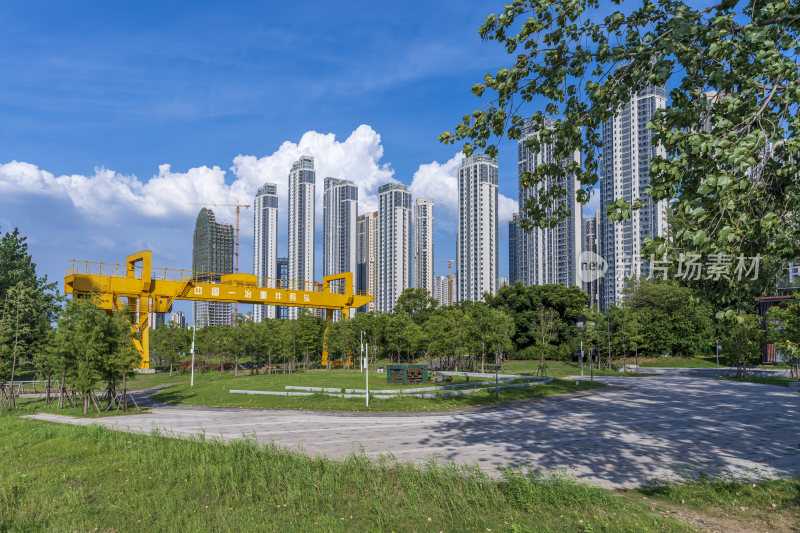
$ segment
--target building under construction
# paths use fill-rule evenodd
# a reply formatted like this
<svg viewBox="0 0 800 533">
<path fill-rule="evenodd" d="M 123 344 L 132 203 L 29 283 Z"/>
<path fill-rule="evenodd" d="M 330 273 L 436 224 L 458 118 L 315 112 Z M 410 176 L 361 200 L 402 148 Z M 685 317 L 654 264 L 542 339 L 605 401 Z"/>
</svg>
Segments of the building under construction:
<svg viewBox="0 0 800 533">
<path fill-rule="evenodd" d="M 195 281 L 207 283 L 211 282 L 218 283 L 220 275 L 233 273 L 234 240 L 234 230 L 232 225 L 216 223 L 214 211 L 203 207 L 198 214 L 194 235 L 192 269 L 195 273 Z M 232 312 L 230 303 L 217 302 L 193 301 L 195 326 L 201 328 L 207 326 L 232 324 Z"/>
</svg>

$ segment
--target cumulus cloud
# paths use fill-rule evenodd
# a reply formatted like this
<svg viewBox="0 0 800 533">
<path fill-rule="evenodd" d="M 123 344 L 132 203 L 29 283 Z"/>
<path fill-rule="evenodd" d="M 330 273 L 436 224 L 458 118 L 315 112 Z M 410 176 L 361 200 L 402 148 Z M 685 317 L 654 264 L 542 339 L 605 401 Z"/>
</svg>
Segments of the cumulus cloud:
<svg viewBox="0 0 800 533">
<path fill-rule="evenodd" d="M 15 161 L 0 165 L 0 195 L 36 194 L 68 199 L 73 206 L 90 217 L 97 216 L 109 221 L 119 222 L 132 215 L 158 220 L 178 215 L 193 216 L 199 208 L 196 204 L 218 203 L 223 204 L 238 203 L 250 204 L 257 189 L 267 181 L 277 184 L 280 208 L 285 221 L 288 192 L 288 176 L 292 163 L 303 155 L 314 156 L 317 179 L 316 194 L 317 222 L 321 226 L 325 176 L 352 180 L 359 186 L 359 213 L 378 210 L 377 189 L 384 183 L 397 181 L 390 164 L 382 161 L 384 153 L 380 135 L 368 125 L 361 125 L 341 142 L 335 135 L 309 131 L 297 142 L 284 141 L 273 153 L 260 157 L 253 155 L 237 155 L 228 172 L 219 167 L 200 166 L 181 172 L 174 172 L 169 164 L 160 165 L 157 172 L 147 181 L 106 168 L 96 168 L 92 175 L 55 175 L 30 163 Z M 460 152 L 444 163 L 434 162 L 420 165 L 413 177 L 410 189 L 415 198 L 433 198 L 437 206 L 437 225 L 441 231 L 450 226 L 454 231 L 457 221 L 457 170 L 464 157 Z M 499 220 L 503 222 L 510 219 L 517 206 L 517 202 L 500 194 L 499 201 Z M 233 208 L 214 207 L 220 221 L 228 222 L 234 220 Z M 243 236 L 252 233 L 251 212 L 245 209 L 241 225 Z"/>
</svg>

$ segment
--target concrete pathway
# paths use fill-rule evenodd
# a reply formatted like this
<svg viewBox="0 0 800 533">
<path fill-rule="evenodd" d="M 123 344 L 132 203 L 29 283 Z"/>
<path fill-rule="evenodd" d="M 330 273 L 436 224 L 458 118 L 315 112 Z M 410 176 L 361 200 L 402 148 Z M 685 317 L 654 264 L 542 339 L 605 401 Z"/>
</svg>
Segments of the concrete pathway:
<svg viewBox="0 0 800 533">
<path fill-rule="evenodd" d="M 200 434 L 229 440 L 244 436 L 335 458 L 363 449 L 369 455 L 391 453 L 400 461 L 423 461 L 430 457 L 476 465 L 496 476 L 504 466 L 514 465 L 550 471 L 563 469 L 578 479 L 609 488 L 629 488 L 646 484 L 650 479 L 675 477 L 675 468 L 693 466 L 709 471 L 724 471 L 744 475 L 781 477 L 800 476 L 800 395 L 778 386 L 714 380 L 695 376 L 669 375 L 654 377 L 626 378 L 599 378 L 610 385 L 593 393 L 557 396 L 453 413 L 400 415 L 384 414 L 316 413 L 292 411 L 170 406 L 154 406 L 148 414 L 88 420 L 40 413 L 33 418 L 84 425 L 98 423 L 115 429 L 146 433 L 155 428 L 177 436 Z"/>
</svg>

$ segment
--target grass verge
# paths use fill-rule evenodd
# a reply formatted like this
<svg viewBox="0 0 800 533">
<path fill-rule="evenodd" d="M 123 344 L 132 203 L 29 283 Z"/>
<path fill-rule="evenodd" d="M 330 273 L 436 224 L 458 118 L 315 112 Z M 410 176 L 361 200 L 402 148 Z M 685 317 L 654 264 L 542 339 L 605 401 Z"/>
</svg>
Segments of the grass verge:
<svg viewBox="0 0 800 533">
<path fill-rule="evenodd" d="M 290 375 L 263 375 L 234 377 L 227 374 L 207 374 L 196 380 L 194 388 L 184 382 L 158 392 L 152 398 L 162 403 L 215 406 L 354 411 L 378 411 L 411 412 L 457 409 L 594 389 L 604 385 L 598 383 L 557 380 L 549 384 L 500 390 L 496 399 L 493 387 L 474 394 L 430 399 L 403 397 L 387 399 L 370 398 L 370 409 L 366 409 L 364 398 L 339 398 L 322 395 L 290 397 L 231 394 L 230 389 L 257 390 L 283 390 L 286 385 L 299 385 L 349 388 L 354 387 L 363 387 L 363 375 L 350 371 L 311 371 Z M 384 376 L 383 382 L 373 383 L 370 379 L 370 388 L 381 389 L 393 388 L 386 385 Z"/>
<path fill-rule="evenodd" d="M 509 471 L 501 482 L 493 481 L 476 469 L 430 463 L 421 467 L 398 463 L 388 458 L 372 460 L 357 454 L 339 463 L 241 440 L 228 445 L 200 439 L 178 440 L 159 435 L 134 435 L 94 426 L 84 427 L 60 425 L 5 416 L 0 418 L 0 530 L 39 531 L 276 531 L 280 532 L 409 531 L 431 532 L 444 531 L 544 532 L 557 531 L 693 531 L 689 526 L 650 511 L 646 504 L 617 496 L 614 492 L 579 484 L 564 478 L 545 478 Z"/>
<path fill-rule="evenodd" d="M 783 377 L 757 376 L 748 376 L 740 378 L 733 376 L 729 376 L 727 377 L 721 377 L 716 379 L 734 381 L 740 381 L 788 387 L 790 382 L 794 382 L 799 381 L 795 378 Z"/>
<path fill-rule="evenodd" d="M 772 532 L 800 530 L 800 480 L 794 479 L 777 480 L 743 481 L 724 473 L 712 475 L 696 469 L 690 469 L 678 473 L 680 482 L 658 482 L 647 488 L 627 492 L 637 495 L 641 498 L 699 512 L 714 521 L 722 530 L 733 529 L 748 531 L 768 531 Z"/>
</svg>

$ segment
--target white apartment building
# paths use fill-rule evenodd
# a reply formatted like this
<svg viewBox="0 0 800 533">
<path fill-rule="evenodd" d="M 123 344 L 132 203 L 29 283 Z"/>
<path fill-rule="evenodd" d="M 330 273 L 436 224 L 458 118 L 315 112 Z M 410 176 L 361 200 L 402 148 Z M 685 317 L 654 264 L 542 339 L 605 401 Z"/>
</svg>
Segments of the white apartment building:
<svg viewBox="0 0 800 533">
<path fill-rule="evenodd" d="M 555 187 L 562 187 L 566 192 L 566 196 L 557 200 L 547 209 L 546 216 L 552 216 L 558 209 L 567 209 L 570 213 L 569 217 L 552 227 L 533 227 L 530 232 L 519 231 L 517 235 L 520 261 L 517 265 L 519 271 L 514 273 L 526 285 L 560 284 L 568 286 L 580 286 L 578 275 L 579 261 L 581 252 L 583 223 L 582 208 L 575 195 L 580 186 L 575 176 L 571 175 L 561 178 L 548 178 L 532 187 L 525 187 L 522 182 L 524 173 L 531 173 L 541 165 L 558 164 L 565 166 L 573 161 L 580 166 L 581 162 L 580 152 L 576 151 L 568 161 L 556 161 L 553 154 L 554 148 L 552 143 L 542 144 L 537 152 L 532 152 L 525 144 L 538 133 L 531 131 L 530 123 L 526 122 L 522 137 L 518 140 L 519 210 L 521 220 L 525 218 L 525 205 L 531 199 L 535 200 L 543 192 L 548 191 Z M 554 125 L 552 121 L 545 127 L 552 128 Z"/>
<path fill-rule="evenodd" d="M 458 300 L 482 301 L 484 293 L 497 294 L 498 263 L 498 168 L 496 159 L 484 154 L 475 154 L 463 160 L 458 172 L 459 202 L 457 249 L 457 264 Z"/>
<path fill-rule="evenodd" d="M 452 305 L 456 300 L 455 295 L 456 281 L 455 283 L 456 275 L 454 274 L 449 275 L 435 276 L 433 283 L 433 298 L 437 300 L 440 306 Z"/>
<path fill-rule="evenodd" d="M 277 277 L 277 249 L 278 203 L 277 186 L 273 183 L 266 183 L 257 190 L 254 201 L 254 260 L 253 273 L 259 278 L 258 286 L 275 288 L 275 281 Z M 260 322 L 265 318 L 276 318 L 276 311 L 274 306 L 254 304 L 253 317 L 254 322 Z"/>
<path fill-rule="evenodd" d="M 288 198 L 288 247 L 289 279 L 292 284 L 291 288 L 297 290 L 313 290 L 314 272 L 315 183 L 314 157 L 303 156 L 293 164 L 289 175 Z M 295 319 L 298 315 L 301 308 L 293 307 L 288 307 L 288 318 Z"/>
<path fill-rule="evenodd" d="M 412 207 L 411 194 L 405 184 L 389 183 L 379 187 L 378 289 L 377 294 L 378 310 L 385 313 L 392 312 L 397 299 L 404 289 L 411 287 L 412 269 L 411 244 L 412 230 Z"/>
<path fill-rule="evenodd" d="M 414 210 L 414 287 L 426 289 L 432 296 L 434 272 L 434 248 L 433 243 L 434 203 L 432 199 L 418 198 L 415 203 Z"/>
<path fill-rule="evenodd" d="M 356 283 L 358 291 L 372 294 L 373 300 L 358 310 L 363 311 L 377 311 L 378 293 L 378 284 L 379 214 L 378 210 L 357 216 L 358 228 L 358 269 L 356 275 Z"/>
<path fill-rule="evenodd" d="M 603 152 L 600 167 L 601 192 L 600 201 L 600 244 L 608 269 L 601 283 L 601 308 L 605 309 L 620 301 L 626 278 L 634 276 L 645 276 L 649 274 L 649 265 L 640 255 L 644 240 L 648 237 L 664 235 L 667 229 L 666 213 L 667 201 L 653 202 L 644 191 L 650 185 L 649 167 L 655 155 L 664 155 L 663 148 L 652 145 L 653 132 L 646 128 L 647 123 L 653 118 L 656 110 L 667 105 L 666 88 L 650 86 L 638 93 L 610 120 L 603 124 L 602 139 Z M 628 220 L 613 223 L 608 220 L 606 207 L 618 199 L 625 199 L 630 203 L 639 198 L 645 206 L 634 211 Z"/>
<path fill-rule="evenodd" d="M 582 251 L 589 252 L 602 256 L 602 252 L 599 229 L 601 225 L 601 219 L 600 210 L 596 210 L 594 217 L 584 217 L 583 222 L 584 227 Z M 601 277 L 596 279 L 584 280 L 582 288 L 588 293 L 590 297 L 589 306 L 593 309 L 599 309 L 600 303 L 600 297 Z"/>
<path fill-rule="evenodd" d="M 327 177 L 324 182 L 323 213 L 323 276 L 347 272 L 356 272 L 357 258 L 357 229 L 358 187 L 351 181 Z"/>
</svg>

